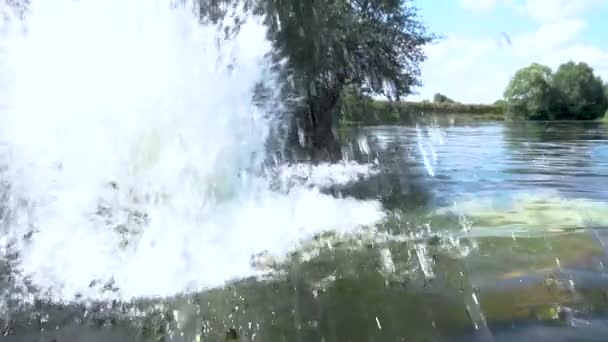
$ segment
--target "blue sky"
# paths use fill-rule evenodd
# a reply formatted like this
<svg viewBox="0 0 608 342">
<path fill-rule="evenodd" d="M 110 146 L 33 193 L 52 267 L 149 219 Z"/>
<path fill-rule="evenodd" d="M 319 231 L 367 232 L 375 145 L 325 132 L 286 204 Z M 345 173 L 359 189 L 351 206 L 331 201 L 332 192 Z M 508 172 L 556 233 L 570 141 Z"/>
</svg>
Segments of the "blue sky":
<svg viewBox="0 0 608 342">
<path fill-rule="evenodd" d="M 493 102 L 500 97 L 510 78 L 516 70 L 533 62 L 543 63 L 555 69 L 562 63 L 571 60 L 588 62 L 604 80 L 608 82 L 608 0 L 414 0 L 424 21 L 432 32 L 444 36 L 440 41 L 426 48 L 428 59 L 422 66 L 423 87 L 417 89 L 418 95 L 413 95 L 409 99 L 431 99 L 434 93 L 439 92 L 461 102 L 482 103 Z M 511 44 L 506 43 L 503 32 L 510 38 Z"/>
</svg>

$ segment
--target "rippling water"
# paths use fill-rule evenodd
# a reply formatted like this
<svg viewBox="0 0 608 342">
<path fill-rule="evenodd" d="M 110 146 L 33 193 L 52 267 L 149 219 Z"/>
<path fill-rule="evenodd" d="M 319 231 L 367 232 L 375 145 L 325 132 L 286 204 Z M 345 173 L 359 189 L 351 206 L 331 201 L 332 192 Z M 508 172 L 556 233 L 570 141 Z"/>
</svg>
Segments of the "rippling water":
<svg viewBox="0 0 608 342">
<path fill-rule="evenodd" d="M 32 1 L 23 22 L 8 12 L 3 15 L 0 49 L 0 175 L 0 341 L 415 341 L 572 340 L 606 336 L 608 274 L 605 270 L 608 217 L 606 182 L 606 127 L 596 123 L 520 124 L 436 124 L 421 121 L 416 126 L 363 128 L 343 131 L 345 162 L 333 164 L 291 164 L 270 152 L 282 144 L 287 117 L 275 71 L 283 67 L 269 59 L 270 45 L 261 19 L 238 6 L 229 11 L 244 24 L 228 38 L 224 27 L 200 23 L 190 1 L 154 0 L 120 0 L 90 1 Z M 261 87 L 269 91 L 264 101 L 253 101 L 253 95 Z"/>
<path fill-rule="evenodd" d="M 417 127 L 369 127 L 344 132 L 345 155 L 352 160 L 375 164 L 377 169 L 366 178 L 340 186 L 325 180 L 323 168 L 316 169 L 318 175 L 301 174 L 325 192 L 338 196 L 379 199 L 387 210 L 387 219 L 378 226 L 365 228 L 353 235 L 320 234 L 284 260 L 275 261 L 260 254 L 259 266 L 271 270 L 266 278 L 237 279 L 225 287 L 159 299 L 150 298 L 127 302 L 92 302 L 76 305 L 59 305 L 38 300 L 31 306 L 5 312 L 3 341 L 161 341 L 218 341 L 237 337 L 242 341 L 529 341 L 600 341 L 608 334 L 608 280 L 606 246 L 608 238 L 608 146 L 608 126 L 596 123 L 536 123 L 514 124 L 492 123 L 469 125 L 421 125 Z M 293 168 L 294 175 L 303 172 Z"/>
<path fill-rule="evenodd" d="M 358 133 L 368 138 L 369 143 L 385 165 L 393 165 L 390 172 L 405 178 L 411 183 L 422 182 L 440 203 L 446 203 L 467 194 L 479 195 L 485 193 L 492 194 L 533 189 L 558 191 L 563 196 L 606 200 L 608 196 L 608 187 L 600 186 L 608 181 L 608 134 L 605 126 L 597 123 L 527 123 L 523 124 L 491 124 L 457 125 L 440 127 L 430 125 L 420 129 L 422 138 L 415 127 L 378 127 L 362 129 Z M 425 153 L 429 161 L 429 168 L 434 172 L 432 177 L 424 162 Z"/>
<path fill-rule="evenodd" d="M 593 334 L 607 329 L 606 320 L 589 318 L 574 322 L 570 313 L 585 316 L 605 313 L 607 289 L 605 268 L 608 219 L 608 170 L 608 126 L 600 123 L 564 123 L 500 123 L 421 125 L 416 127 L 396 126 L 360 128 L 346 134 L 352 139 L 365 140 L 372 154 L 361 153 L 361 149 L 351 149 L 350 157 L 363 161 L 377 160 L 383 172 L 348 189 L 354 196 L 380 196 L 386 206 L 402 214 L 399 218 L 401 224 L 419 231 L 425 226 L 438 235 L 448 231 L 459 238 L 459 258 L 447 257 L 441 252 L 430 252 L 436 279 L 444 281 L 435 284 L 445 296 L 460 296 L 474 332 L 463 339 L 497 340 L 528 339 L 580 341 L 594 340 Z M 454 277 L 462 281 L 457 288 L 445 291 Z M 453 340 L 436 331 L 433 339 Z M 579 329 L 565 332 L 565 325 Z M 448 319 L 452 323 L 459 319 Z"/>
</svg>

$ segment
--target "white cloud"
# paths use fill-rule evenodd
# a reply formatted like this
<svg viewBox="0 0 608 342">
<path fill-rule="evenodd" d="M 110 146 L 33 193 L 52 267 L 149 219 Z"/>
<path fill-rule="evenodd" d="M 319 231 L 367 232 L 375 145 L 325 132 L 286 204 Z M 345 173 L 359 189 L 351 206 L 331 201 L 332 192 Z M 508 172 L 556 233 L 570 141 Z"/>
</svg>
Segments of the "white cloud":
<svg viewBox="0 0 608 342">
<path fill-rule="evenodd" d="M 528 16 L 538 21 L 546 23 L 554 22 L 574 18 L 586 11 L 590 10 L 595 6 L 607 0 L 459 0 L 460 6 L 472 12 L 483 13 L 492 10 L 499 4 L 503 4 L 516 10 L 520 13 Z"/>
<path fill-rule="evenodd" d="M 509 7 L 514 7 L 517 5 L 517 1 L 521 0 L 458 0 L 460 6 L 467 10 L 477 13 L 483 13 L 488 12 L 494 9 L 498 6 L 503 4 Z"/>
<path fill-rule="evenodd" d="M 418 89 L 419 95 L 413 96 L 414 99 L 431 99 L 434 94 L 439 92 L 459 101 L 473 103 L 490 103 L 501 97 L 510 78 L 517 70 L 534 62 L 546 64 L 555 70 L 561 64 L 570 60 L 589 63 L 604 80 L 608 82 L 608 50 L 596 46 L 582 43 L 581 38 L 587 27 L 584 15 L 598 6 L 608 4 L 608 0 L 459 0 L 460 5 L 467 10 L 481 13 L 490 11 L 501 5 L 537 23 L 536 29 L 509 37 L 511 44 L 505 44 L 506 40 L 497 33 L 481 38 L 451 36 L 435 45 L 430 46 L 426 49 L 428 60 L 422 66 L 423 87 Z"/>
<path fill-rule="evenodd" d="M 577 19 L 573 19 L 542 25 L 535 31 L 517 36 L 512 39 L 512 47 L 513 53 L 517 56 L 532 56 L 541 55 L 572 41 L 581 33 L 585 26 L 585 22 Z"/>
<path fill-rule="evenodd" d="M 508 78 L 508 73 L 503 70 L 495 68 L 495 65 L 502 63 L 502 56 L 496 56 L 496 51 L 500 51 L 498 42 L 493 39 L 485 39 L 479 40 L 460 37 L 450 37 L 437 44 L 427 47 L 428 61 L 422 65 L 422 72 L 424 87 L 419 90 L 420 94 L 413 98 L 420 99 L 429 99 L 438 92 L 463 102 L 492 102 L 498 98 Z"/>
<path fill-rule="evenodd" d="M 516 5 L 518 10 L 541 22 L 553 22 L 576 17 L 585 11 L 590 9 L 603 0 L 524 0 L 523 3 Z"/>
<path fill-rule="evenodd" d="M 474 12 L 483 12 L 488 11 L 492 9 L 496 6 L 497 1 L 495 0 L 459 0 L 461 6 L 465 8 Z"/>
<path fill-rule="evenodd" d="M 596 73 L 601 76 L 604 81 L 608 81 L 608 52 L 599 48 L 593 46 L 581 44 L 577 44 L 569 46 L 557 50 L 543 57 L 540 62 L 549 66 L 555 69 L 561 64 L 568 61 L 581 62 L 585 62 L 594 68 Z"/>
<path fill-rule="evenodd" d="M 419 91 L 419 95 L 412 97 L 419 100 L 432 98 L 433 94 L 439 92 L 459 101 L 471 103 L 490 103 L 501 97 L 510 78 L 516 70 L 535 62 L 543 63 L 555 69 L 561 64 L 570 60 L 588 62 L 604 80 L 608 80 L 608 51 L 595 46 L 581 44 L 577 41 L 585 27 L 585 22 L 578 19 L 569 19 L 562 21 L 542 24 L 534 31 L 512 37 L 512 46 L 499 44 L 499 38 L 491 39 L 476 39 L 464 37 L 450 37 L 427 48 L 428 61 L 422 65 L 422 77 L 424 85 Z"/>
<path fill-rule="evenodd" d="M 426 52 L 429 59 L 438 60 L 442 61 L 442 68 L 448 69 L 454 72 L 465 71 L 472 67 L 480 57 L 496 48 L 497 42 L 490 40 L 476 40 L 456 37 L 452 37 L 436 45 L 429 47 Z"/>
</svg>

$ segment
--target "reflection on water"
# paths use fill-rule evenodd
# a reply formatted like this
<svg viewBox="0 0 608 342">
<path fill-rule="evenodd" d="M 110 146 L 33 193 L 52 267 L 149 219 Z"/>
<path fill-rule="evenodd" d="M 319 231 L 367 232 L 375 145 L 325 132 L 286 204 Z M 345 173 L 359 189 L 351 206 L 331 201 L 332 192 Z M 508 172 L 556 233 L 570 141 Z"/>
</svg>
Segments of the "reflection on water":
<svg viewBox="0 0 608 342">
<path fill-rule="evenodd" d="M 398 179 L 404 190 L 423 187 L 432 194 L 434 205 L 446 205 L 463 196 L 470 194 L 477 196 L 484 194 L 493 197 L 510 191 L 553 190 L 567 197 L 580 197 L 604 200 L 608 197 L 608 187 L 598 186 L 608 178 L 608 130 L 603 124 L 592 123 L 528 123 L 464 125 L 439 128 L 429 125 L 422 134 L 414 127 L 377 127 L 360 129 L 354 134 L 366 137 L 371 148 L 388 171 L 390 176 Z M 432 163 L 434 176 L 430 177 L 424 159 L 429 159 L 430 151 L 437 156 Z M 421 150 L 420 145 L 426 146 Z"/>
<path fill-rule="evenodd" d="M 345 156 L 353 160 L 377 163 L 379 172 L 366 179 L 324 191 L 347 196 L 380 199 L 389 211 L 385 223 L 348 236 L 322 234 L 282 263 L 262 258 L 259 265 L 273 271 L 266 278 L 240 279 L 223 288 L 165 299 L 149 299 L 128 303 L 91 303 L 86 306 L 63 306 L 37 301 L 33 307 L 22 308 L 15 302 L 2 320 L 5 341 L 134 341 L 221 341 L 225 340 L 264 341 L 601 341 L 608 335 L 608 278 L 607 265 L 608 219 L 608 127 L 593 123 L 529 123 L 525 124 L 483 124 L 463 126 L 375 127 L 345 132 Z M 2 284 L 10 283 L 10 277 L 4 276 Z"/>
</svg>

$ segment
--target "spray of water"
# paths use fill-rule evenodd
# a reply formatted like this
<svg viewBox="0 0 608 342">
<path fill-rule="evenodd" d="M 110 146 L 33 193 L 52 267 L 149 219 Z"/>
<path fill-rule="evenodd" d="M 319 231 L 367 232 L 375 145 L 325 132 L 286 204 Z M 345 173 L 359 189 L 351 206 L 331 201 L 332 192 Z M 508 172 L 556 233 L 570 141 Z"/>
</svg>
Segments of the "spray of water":
<svg viewBox="0 0 608 342">
<path fill-rule="evenodd" d="M 236 13 L 246 19 L 237 36 L 227 40 L 216 26 L 199 24 L 189 5 L 171 5 L 169 0 L 41 0 L 32 2 L 23 31 L 4 22 L 0 53 L 1 82 L 0 115 L 0 138 L 4 168 L 1 176 L 7 192 L 0 243 L 1 258 L 12 257 L 14 277 L 21 277 L 60 302 L 83 298 L 162 296 L 220 285 L 226 281 L 255 274 L 250 264 L 251 255 L 265 251 L 277 255 L 284 254 L 310 235 L 329 229 L 347 231 L 383 218 L 379 203 L 336 198 L 321 194 L 317 187 L 295 186 L 280 192 L 273 192 L 263 169 L 266 144 L 281 117 L 267 108 L 279 108 L 276 102 L 262 107 L 251 102 L 254 89 L 260 80 L 272 86 L 274 80 L 266 54 L 271 50 L 261 19 L 244 13 Z M 110 282 L 117 291 L 102 292 L 98 286 Z"/>
</svg>

